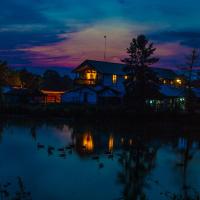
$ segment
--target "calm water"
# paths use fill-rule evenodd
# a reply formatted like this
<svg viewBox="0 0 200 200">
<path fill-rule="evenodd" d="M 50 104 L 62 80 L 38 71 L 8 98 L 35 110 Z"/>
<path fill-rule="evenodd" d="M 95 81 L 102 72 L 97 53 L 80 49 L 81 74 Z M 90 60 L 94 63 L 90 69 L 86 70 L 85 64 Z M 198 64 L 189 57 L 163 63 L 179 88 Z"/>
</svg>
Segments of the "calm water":
<svg viewBox="0 0 200 200">
<path fill-rule="evenodd" d="M 198 129 L 193 129 L 175 126 L 166 124 L 145 126 L 141 125 L 131 129 L 121 128 L 117 128 L 114 126 L 90 125 L 75 123 L 72 125 L 64 121 L 41 122 L 32 120 L 6 120 L 0 123 L 0 174 L 1 192 L 5 187 L 9 194 L 14 197 L 16 191 L 24 190 L 30 193 L 33 200 L 62 200 L 66 199 L 75 200 L 85 199 L 90 200 L 107 200 L 122 199 L 126 197 L 133 199 L 144 194 L 151 200 L 167 199 L 172 193 L 187 195 L 192 195 L 200 191 L 200 134 L 198 138 Z M 2 191 L 0 199 L 10 199 L 8 198 L 3 198 L 4 195 Z"/>
</svg>

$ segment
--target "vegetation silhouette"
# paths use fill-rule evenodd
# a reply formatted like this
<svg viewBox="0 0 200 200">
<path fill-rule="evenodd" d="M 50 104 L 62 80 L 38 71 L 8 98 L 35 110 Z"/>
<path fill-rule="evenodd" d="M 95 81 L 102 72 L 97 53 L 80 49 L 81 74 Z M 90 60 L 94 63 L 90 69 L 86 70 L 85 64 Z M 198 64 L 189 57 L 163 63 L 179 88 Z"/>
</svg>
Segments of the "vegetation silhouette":
<svg viewBox="0 0 200 200">
<path fill-rule="evenodd" d="M 148 39 L 143 35 L 139 35 L 137 38 L 133 38 L 130 44 L 130 47 L 126 49 L 129 56 L 129 57 L 123 59 L 122 62 L 124 62 L 126 66 L 124 70 L 128 77 L 125 83 L 126 92 L 125 99 L 129 106 L 131 106 L 135 105 L 135 108 L 140 109 L 138 110 L 144 112 L 146 105 L 146 100 L 152 97 L 155 97 L 158 93 L 158 80 L 156 76 L 149 67 L 153 64 L 155 64 L 159 59 L 153 56 L 154 53 L 156 49 L 153 44 L 154 43 L 150 43 Z"/>
</svg>

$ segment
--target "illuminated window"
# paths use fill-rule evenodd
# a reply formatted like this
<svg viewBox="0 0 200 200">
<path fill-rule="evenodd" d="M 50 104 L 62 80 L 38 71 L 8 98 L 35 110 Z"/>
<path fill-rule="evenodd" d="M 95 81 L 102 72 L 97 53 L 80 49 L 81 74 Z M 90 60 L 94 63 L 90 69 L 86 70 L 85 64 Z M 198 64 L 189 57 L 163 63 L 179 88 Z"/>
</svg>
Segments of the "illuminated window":
<svg viewBox="0 0 200 200">
<path fill-rule="evenodd" d="M 167 81 L 165 80 L 162 81 L 164 82 L 162 83 L 167 84 Z"/>
<path fill-rule="evenodd" d="M 127 80 L 128 78 L 127 74 L 126 76 L 125 74 L 124 79 Z"/>
<path fill-rule="evenodd" d="M 113 85 L 114 84 L 116 84 L 117 80 L 117 75 L 113 75 L 112 78 Z"/>
<path fill-rule="evenodd" d="M 175 83 L 172 81 L 170 81 L 170 84 L 173 85 Z"/>
<path fill-rule="evenodd" d="M 86 79 L 89 80 L 95 80 L 97 76 L 97 75 L 96 71 L 92 70 L 88 71 L 86 71 Z"/>
</svg>

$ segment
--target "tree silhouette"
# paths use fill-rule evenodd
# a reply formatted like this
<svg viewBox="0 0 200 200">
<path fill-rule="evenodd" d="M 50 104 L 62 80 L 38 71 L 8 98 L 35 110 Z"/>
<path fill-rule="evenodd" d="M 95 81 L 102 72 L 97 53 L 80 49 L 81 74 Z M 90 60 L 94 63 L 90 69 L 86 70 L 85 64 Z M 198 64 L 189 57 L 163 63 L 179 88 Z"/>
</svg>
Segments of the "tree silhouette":
<svg viewBox="0 0 200 200">
<path fill-rule="evenodd" d="M 124 69 L 125 73 L 127 74 L 128 78 L 125 82 L 126 94 L 126 98 L 127 102 L 129 105 L 133 105 L 133 102 L 137 104 L 136 108 L 140 108 L 140 110 L 144 110 L 145 108 L 146 103 L 146 99 L 150 98 L 157 93 L 158 87 L 158 81 L 156 76 L 153 72 L 149 67 L 150 66 L 155 63 L 158 62 L 159 59 L 153 56 L 154 53 L 156 49 L 153 44 L 149 42 L 147 38 L 143 35 L 139 35 L 137 38 L 133 38 L 129 48 L 127 48 L 127 52 L 129 56 L 129 57 L 125 58 L 121 61 L 127 65 Z"/>
<path fill-rule="evenodd" d="M 131 199 L 138 200 L 145 200 L 146 196 L 143 190 L 145 185 L 146 185 L 146 178 L 147 176 L 155 166 L 155 161 L 157 150 L 157 148 L 149 148 L 145 140 L 139 137 L 135 137 L 137 138 L 134 138 L 134 143 L 129 149 L 125 148 L 123 152 L 120 157 L 119 161 L 121 165 L 123 170 L 118 175 L 118 181 L 122 184 L 124 185 L 123 195 L 121 199 L 126 200 L 133 200 Z"/>
<path fill-rule="evenodd" d="M 186 89 L 187 89 L 186 92 L 186 108 L 188 112 L 192 112 L 193 110 L 193 105 L 194 95 L 192 91 L 192 73 L 195 66 L 196 65 L 199 58 L 199 55 L 197 49 L 193 49 L 191 53 L 187 56 L 186 57 L 186 62 L 187 66 L 189 66 L 189 68 L 187 68 L 187 70 L 189 73 L 188 82 L 187 80 Z"/>
<path fill-rule="evenodd" d="M 19 74 L 22 86 L 25 88 L 34 89 L 39 89 L 42 79 L 41 78 L 39 75 L 36 75 L 30 72 L 25 69 L 23 69 L 19 71 Z"/>
</svg>

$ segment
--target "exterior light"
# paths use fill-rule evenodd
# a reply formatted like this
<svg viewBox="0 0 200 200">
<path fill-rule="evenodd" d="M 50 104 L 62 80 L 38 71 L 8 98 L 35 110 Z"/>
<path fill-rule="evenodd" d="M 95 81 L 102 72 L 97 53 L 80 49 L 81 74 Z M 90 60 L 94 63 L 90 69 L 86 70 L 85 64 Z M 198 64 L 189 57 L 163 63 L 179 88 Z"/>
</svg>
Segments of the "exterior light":
<svg viewBox="0 0 200 200">
<path fill-rule="evenodd" d="M 126 76 L 125 74 L 124 79 L 127 80 L 128 78 L 127 74 Z"/>
<path fill-rule="evenodd" d="M 180 85 L 182 84 L 182 80 L 180 79 L 176 79 L 176 83 Z"/>
</svg>

